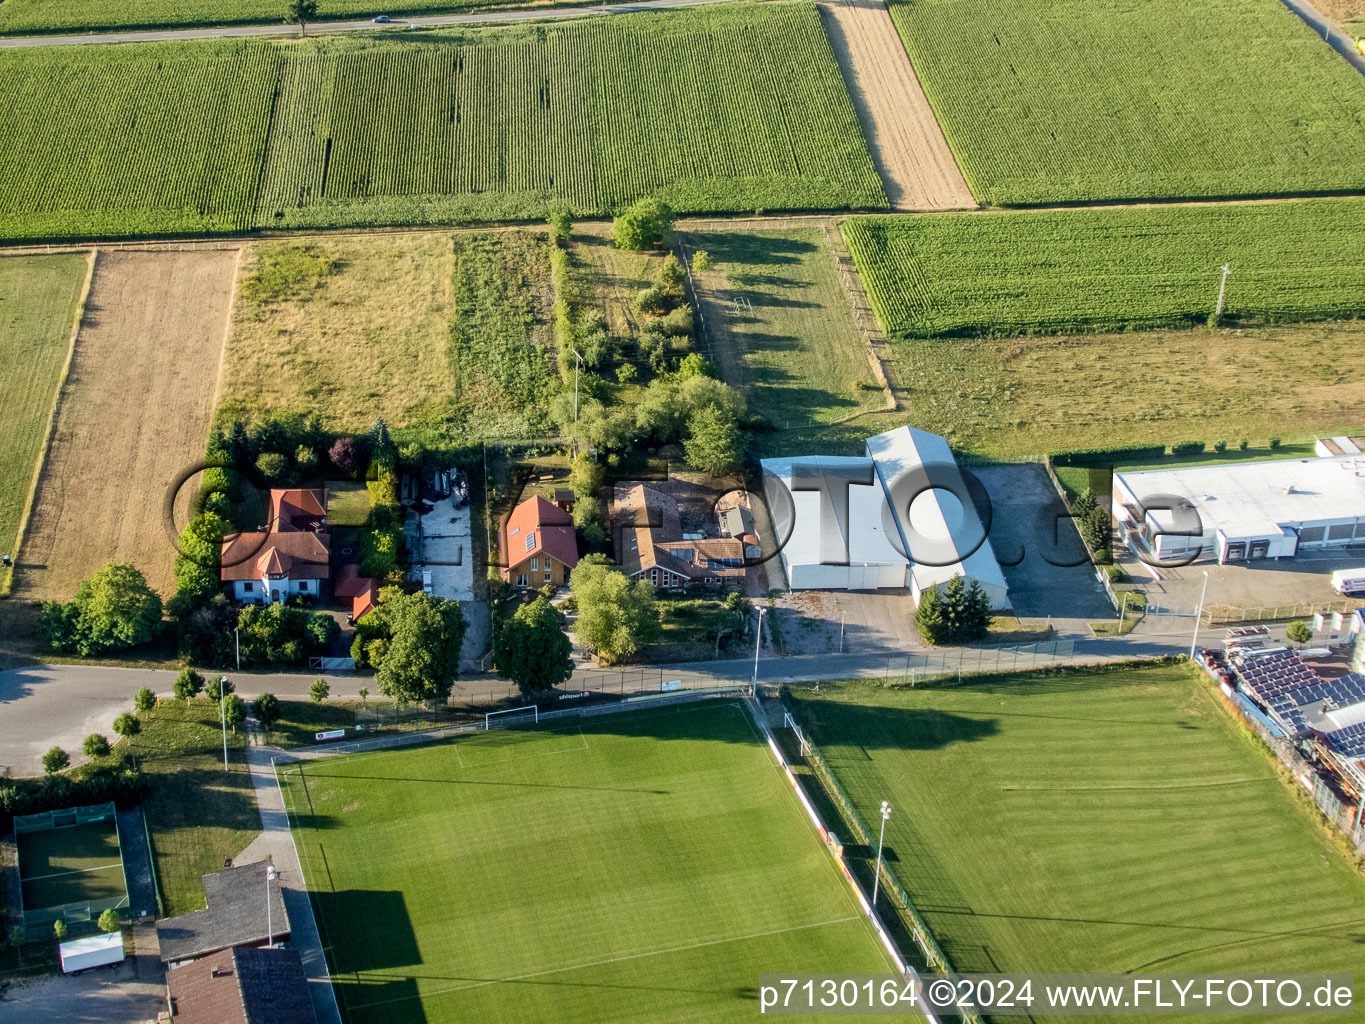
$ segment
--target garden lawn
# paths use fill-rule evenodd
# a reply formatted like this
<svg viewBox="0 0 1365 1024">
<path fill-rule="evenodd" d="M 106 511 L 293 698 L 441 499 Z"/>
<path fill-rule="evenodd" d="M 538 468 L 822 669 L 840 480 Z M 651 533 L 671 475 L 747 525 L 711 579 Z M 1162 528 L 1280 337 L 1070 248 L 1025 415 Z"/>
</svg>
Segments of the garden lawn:
<svg viewBox="0 0 1365 1024">
<path fill-rule="evenodd" d="M 794 693 L 800 717 L 866 821 L 875 820 L 882 799 L 895 809 L 886 827 L 887 859 L 959 971 L 1238 973 L 1274 968 L 1278 973 L 1360 972 L 1359 923 L 1365 913 L 1365 883 L 1337 844 L 1327 838 L 1305 796 L 1281 776 L 1272 757 L 1220 706 L 1207 679 L 1183 665 L 1043 677 L 1000 677 L 955 688 L 890 690 L 873 684 L 838 684 Z"/>
<path fill-rule="evenodd" d="M 888 972 L 890 964 L 847 886 L 741 705 L 715 704 L 602 716 L 516 731 L 494 731 L 428 747 L 309 762 L 282 772 L 295 835 L 346 1024 L 476 1021 L 547 1021 L 576 1024 L 653 1020 L 722 1022 L 749 1020 L 757 1012 L 753 993 L 760 971 Z"/>
<path fill-rule="evenodd" d="M 919 78 L 974 196 L 985 204 L 1035 204 L 1108 199 L 1281 194 L 1365 189 L 1365 79 L 1278 0 L 1206 0 L 1194 6 L 1175 0 L 1026 0 L 1008 4 L 983 4 L 970 0 L 890 0 L 891 13 Z"/>
<path fill-rule="evenodd" d="M 841 226 L 878 317 L 887 335 L 905 338 L 1123 329 L 1205 323 L 1215 311 L 1224 265 L 1230 266 L 1222 322 L 1247 324 L 1348 318 L 1365 314 L 1365 267 L 1358 256 L 1365 245 L 1365 199 L 1331 199 L 1300 202 L 860 218 L 849 219 Z"/>
<path fill-rule="evenodd" d="M 0 259 L 0 436 L 5 439 L 0 448 L 0 553 L 16 554 L 19 528 L 57 394 L 76 309 L 86 274 L 87 262 L 83 254 L 52 256 L 14 256 Z M 12 570 L 0 568 L 0 594 L 8 593 Z"/>
</svg>

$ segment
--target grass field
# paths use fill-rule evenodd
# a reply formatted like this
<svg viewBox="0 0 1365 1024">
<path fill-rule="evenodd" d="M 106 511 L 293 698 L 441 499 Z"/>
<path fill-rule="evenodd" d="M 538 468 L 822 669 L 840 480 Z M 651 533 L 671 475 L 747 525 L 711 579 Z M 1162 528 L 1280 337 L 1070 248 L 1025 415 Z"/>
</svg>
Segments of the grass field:
<svg viewBox="0 0 1365 1024">
<path fill-rule="evenodd" d="M 0 551 L 13 554 L 17 546 L 17 535 L 64 365 L 75 312 L 86 273 L 86 258 L 79 255 L 27 256 L 0 259 L 0 367 L 0 437 L 6 439 L 0 449 Z M 11 570 L 0 568 L 0 594 L 9 592 Z"/>
<path fill-rule="evenodd" d="M 948 436 L 959 447 L 986 455 L 1034 453 L 1120 443 L 1167 443 L 1180 440 L 1228 441 L 1232 448 L 1241 437 L 1262 448 L 1268 437 L 1298 438 L 1313 433 L 1338 433 L 1361 426 L 1356 410 L 1365 398 L 1365 373 L 1341 355 L 1365 343 L 1365 321 L 1324 324 L 1284 325 L 1247 329 L 1137 331 L 1120 335 L 1083 335 L 913 341 L 891 344 L 891 371 L 913 424 Z"/>
<path fill-rule="evenodd" d="M 274 410 L 315 410 L 331 430 L 367 431 L 380 415 L 391 428 L 401 428 L 436 415 L 453 391 L 454 382 L 447 353 L 453 304 L 452 283 L 454 260 L 451 236 L 444 233 L 381 234 L 323 239 L 300 245 L 276 242 L 251 244 L 243 258 L 228 343 L 224 354 L 221 416 L 250 417 Z M 296 270 L 282 287 L 253 289 L 266 261 L 281 260 Z M 311 253 L 313 271 L 298 255 Z"/>
<path fill-rule="evenodd" d="M 435 746 L 310 763 L 283 773 L 295 834 L 346 1022 L 554 1021 L 565 1024 L 658 1020 L 712 1022 L 748 1020 L 757 1012 L 755 988 L 760 970 L 886 972 L 890 962 L 743 709 L 729 703 L 602 716 L 558 727 L 487 733 Z"/>
<path fill-rule="evenodd" d="M 710 335 L 701 343 L 726 380 L 744 392 L 751 408 L 782 430 L 788 425 L 827 422 L 844 417 L 864 406 L 883 408 L 883 394 L 870 369 L 866 343 L 851 316 L 850 300 L 841 282 L 824 230 L 817 228 L 686 235 L 688 249 L 705 249 L 713 258 L 714 270 L 699 277 L 706 296 L 711 300 L 707 312 Z M 733 305 L 737 299 L 746 304 L 738 311 Z"/>
<path fill-rule="evenodd" d="M 801 716 L 865 820 L 874 820 L 881 799 L 895 808 L 885 832 L 890 864 L 960 971 L 1237 973 L 1257 970 L 1350 972 L 1360 964 L 1359 924 L 1365 914 L 1365 882 L 1319 825 L 1315 808 L 1280 775 L 1272 758 L 1217 704 L 1208 682 L 1183 665 L 1044 678 L 1001 678 L 951 689 L 888 690 L 872 684 L 838 684 L 795 693 Z"/>
<path fill-rule="evenodd" d="M 900 337 L 969 336 L 1058 331 L 1109 330 L 1204 323 L 1216 307 L 1223 264 L 1231 266 L 1224 309 L 1225 323 L 1255 323 L 1349 318 L 1365 313 L 1365 269 L 1358 258 L 1365 241 L 1365 199 L 1328 199 L 1288 203 L 1050 211 L 848 219 L 841 227 L 880 322 L 888 335 Z"/>
<path fill-rule="evenodd" d="M 764 3 L 495 29 L 427 31 L 281 42 L 224 42 L 15 49 L 0 54 L 0 75 L 10 86 L 0 128 L 10 158 L 0 169 L 0 238 L 233 231 L 247 228 L 440 223 L 538 218 L 562 203 L 581 214 L 607 212 L 642 195 L 657 195 L 681 211 L 805 207 L 885 207 L 886 200 L 816 10 L 811 3 Z"/>
<path fill-rule="evenodd" d="M 74 826 L 20 834 L 16 837 L 22 882 L 22 900 L 27 911 L 86 901 L 95 902 L 127 895 L 115 819 L 110 818 L 104 821 L 89 822 Z"/>
<path fill-rule="evenodd" d="M 1031 204 L 1106 199 L 1276 194 L 1365 189 L 1365 79 L 1277 0 L 1208 0 L 1194 8 L 1175 0 L 1028 0 L 1004 6 L 961 0 L 890 0 L 891 12 L 928 98 L 976 199 L 987 204 Z"/>
</svg>

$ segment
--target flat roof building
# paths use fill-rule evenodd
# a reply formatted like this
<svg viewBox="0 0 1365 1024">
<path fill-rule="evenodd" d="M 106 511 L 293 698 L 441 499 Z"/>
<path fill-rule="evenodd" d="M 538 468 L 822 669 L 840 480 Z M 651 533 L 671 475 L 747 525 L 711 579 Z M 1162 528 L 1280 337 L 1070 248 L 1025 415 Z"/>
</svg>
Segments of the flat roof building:
<svg viewBox="0 0 1365 1024">
<path fill-rule="evenodd" d="M 1130 546 L 1166 561 L 1215 559 L 1220 563 L 1291 557 L 1303 551 L 1365 542 L 1365 454 L 1345 454 L 1313 458 L 1260 461 L 1115 473 L 1113 480 L 1113 513 Z"/>
<path fill-rule="evenodd" d="M 946 438 L 906 426 L 867 439 L 865 457 L 810 456 L 764 460 L 765 488 L 787 581 L 793 589 L 851 589 L 910 588 L 916 600 L 930 587 L 941 587 L 958 575 L 981 584 L 996 610 L 1008 605 L 1007 585 Z"/>
</svg>

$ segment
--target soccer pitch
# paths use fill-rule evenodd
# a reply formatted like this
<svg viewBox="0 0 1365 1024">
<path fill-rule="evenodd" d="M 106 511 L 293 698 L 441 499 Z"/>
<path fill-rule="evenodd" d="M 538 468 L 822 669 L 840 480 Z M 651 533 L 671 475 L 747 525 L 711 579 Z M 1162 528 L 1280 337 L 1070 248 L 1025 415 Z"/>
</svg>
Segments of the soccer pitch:
<svg viewBox="0 0 1365 1024">
<path fill-rule="evenodd" d="M 279 773 L 346 1024 L 553 1021 L 559 1024 L 655 1021 L 716 1023 L 756 1017 L 760 972 L 891 973 L 893 966 L 742 705 L 729 702 L 601 716 L 521 730 L 492 731 L 437 745 L 294 764 Z"/>
<path fill-rule="evenodd" d="M 1187 974 L 1354 972 L 1360 996 L 1365 882 L 1325 834 L 1314 812 L 1277 773 L 1274 760 L 1220 707 L 1207 681 L 1183 665 L 1025 680 L 1002 679 L 943 689 L 888 690 L 874 684 L 838 684 L 796 694 L 798 714 L 866 821 L 884 798 L 894 806 L 885 837 L 893 868 L 960 972 L 1140 972 Z"/>
</svg>

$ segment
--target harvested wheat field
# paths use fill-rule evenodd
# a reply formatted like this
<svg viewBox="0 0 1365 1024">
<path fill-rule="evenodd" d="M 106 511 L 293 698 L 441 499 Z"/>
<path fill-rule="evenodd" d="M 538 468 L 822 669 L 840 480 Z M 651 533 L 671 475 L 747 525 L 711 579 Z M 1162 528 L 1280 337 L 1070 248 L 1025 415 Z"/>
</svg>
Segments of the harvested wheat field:
<svg viewBox="0 0 1365 1024">
<path fill-rule="evenodd" d="M 872 156 L 892 206 L 901 210 L 968 209 L 977 205 L 954 158 L 936 118 L 926 98 L 897 31 L 883 0 L 837 0 L 819 5 L 828 36 L 848 86 Z"/>
<path fill-rule="evenodd" d="M 69 599 L 79 581 L 110 560 L 133 562 L 165 598 L 173 593 L 174 538 L 162 516 L 166 495 L 181 473 L 201 459 L 213 405 L 238 253 L 236 249 L 204 252 L 100 252 L 69 375 L 62 392 L 52 446 L 41 477 L 15 583 L 15 596 L 31 599 Z"/>
</svg>

